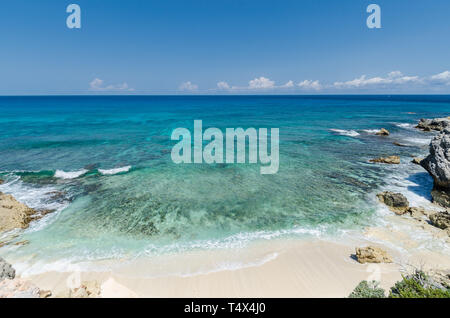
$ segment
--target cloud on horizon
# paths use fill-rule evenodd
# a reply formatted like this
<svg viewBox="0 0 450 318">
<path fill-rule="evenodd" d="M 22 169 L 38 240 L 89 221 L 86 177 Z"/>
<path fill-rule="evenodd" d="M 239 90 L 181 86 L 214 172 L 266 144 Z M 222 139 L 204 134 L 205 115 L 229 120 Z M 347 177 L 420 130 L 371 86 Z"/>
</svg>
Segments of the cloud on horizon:
<svg viewBox="0 0 450 318">
<path fill-rule="evenodd" d="M 188 82 L 184 82 L 179 86 L 179 90 L 184 91 L 194 91 L 198 90 L 198 85 L 194 84 L 190 81 L 186 81 Z"/>
<path fill-rule="evenodd" d="M 370 77 L 366 75 L 362 75 L 354 79 L 346 81 L 336 81 L 330 84 L 323 84 L 318 80 L 311 80 L 307 79 L 299 82 L 296 84 L 291 80 L 281 85 L 276 85 L 275 81 L 263 76 L 254 78 L 248 82 L 248 86 L 233 86 L 224 80 L 217 83 L 216 90 L 226 91 L 230 92 L 237 91 L 245 92 L 258 90 L 263 91 L 277 91 L 284 92 L 289 91 L 293 92 L 298 91 L 307 92 L 330 91 L 344 91 L 346 90 L 354 92 L 359 90 L 364 91 L 368 91 L 372 90 L 377 92 L 385 90 L 390 92 L 394 90 L 404 91 L 410 89 L 416 89 L 420 90 L 429 89 L 434 92 L 441 87 L 450 86 L 450 71 L 445 71 L 431 76 L 405 75 L 399 71 L 393 71 L 383 76 L 376 76 Z"/>
<path fill-rule="evenodd" d="M 368 78 L 365 74 L 360 77 L 349 81 L 343 82 L 334 82 L 333 86 L 336 88 L 363 88 L 373 86 L 394 85 L 398 85 L 410 83 L 420 83 L 422 80 L 417 76 L 405 76 L 399 71 L 395 71 L 388 73 L 386 77 L 374 77 Z"/>
<path fill-rule="evenodd" d="M 450 85 L 450 71 L 444 71 L 444 72 L 431 76 L 431 81 L 438 84 L 449 85 Z"/>
<path fill-rule="evenodd" d="M 217 89 L 221 90 L 236 91 L 244 91 L 263 90 L 286 89 L 294 89 L 297 85 L 293 82 L 295 81 L 290 80 L 284 84 L 280 85 L 276 85 L 276 82 L 266 77 L 262 76 L 253 79 L 248 82 L 248 86 L 230 86 L 227 82 L 223 81 L 217 83 Z M 308 81 L 308 80 L 298 84 L 296 84 L 300 87 L 304 89 L 317 90 L 321 88 L 321 87 L 318 81 Z"/>
<path fill-rule="evenodd" d="M 125 82 L 121 84 L 113 85 L 109 85 L 105 86 L 104 80 L 97 78 L 96 78 L 90 82 L 89 86 L 91 91 L 134 91 L 134 89 L 129 87 L 127 83 Z"/>
</svg>

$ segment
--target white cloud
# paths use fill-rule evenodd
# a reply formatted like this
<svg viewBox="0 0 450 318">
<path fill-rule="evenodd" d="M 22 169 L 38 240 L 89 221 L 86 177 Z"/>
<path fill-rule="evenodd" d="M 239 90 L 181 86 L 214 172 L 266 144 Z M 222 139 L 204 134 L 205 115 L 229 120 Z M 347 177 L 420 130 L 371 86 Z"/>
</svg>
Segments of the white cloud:
<svg viewBox="0 0 450 318">
<path fill-rule="evenodd" d="M 275 88 L 275 82 L 267 78 L 263 77 L 259 77 L 249 81 L 249 85 L 248 88 L 251 89 L 270 89 Z"/>
<path fill-rule="evenodd" d="M 99 91 L 134 91 L 134 89 L 130 88 L 129 87 L 127 83 L 125 83 L 114 85 L 107 85 L 106 87 L 104 81 L 98 78 L 96 78 L 90 82 L 90 90 Z"/>
<path fill-rule="evenodd" d="M 287 83 L 281 86 L 283 88 L 290 88 L 294 87 L 294 82 L 291 80 L 290 79 Z"/>
<path fill-rule="evenodd" d="M 191 83 L 191 81 L 188 81 L 183 83 L 179 86 L 179 90 L 188 91 L 193 91 L 198 89 L 198 85 Z"/>
<path fill-rule="evenodd" d="M 308 90 L 319 90 L 323 87 L 322 86 L 318 80 L 313 81 L 311 80 L 305 80 L 297 84 L 297 86 L 303 89 Z"/>
<path fill-rule="evenodd" d="M 334 85 L 337 88 L 357 88 L 377 86 L 386 85 L 397 85 L 416 82 L 417 83 L 421 81 L 418 76 L 405 76 L 399 71 L 394 71 L 389 73 L 388 73 L 387 77 L 373 77 L 368 79 L 366 75 L 362 75 L 362 76 L 353 80 L 348 81 L 344 82 L 335 82 Z"/>
<path fill-rule="evenodd" d="M 431 81 L 435 83 L 442 84 L 450 85 L 450 71 L 444 71 L 444 72 L 431 76 Z"/>
<path fill-rule="evenodd" d="M 226 90 L 230 89 L 230 87 L 228 83 L 224 81 L 219 82 L 217 84 L 217 88 L 219 89 Z"/>
</svg>

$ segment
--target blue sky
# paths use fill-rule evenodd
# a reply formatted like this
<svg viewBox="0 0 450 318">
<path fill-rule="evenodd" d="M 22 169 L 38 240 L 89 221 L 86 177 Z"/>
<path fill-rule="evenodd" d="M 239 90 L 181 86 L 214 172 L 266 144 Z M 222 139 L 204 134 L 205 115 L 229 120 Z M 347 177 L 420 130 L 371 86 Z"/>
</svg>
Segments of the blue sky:
<svg viewBox="0 0 450 318">
<path fill-rule="evenodd" d="M 11 0 L 1 2 L 0 17 L 0 95 L 45 94 L 263 94 L 418 93 L 450 93 L 450 0 L 375 0 L 371 1 L 353 0 L 257 0 L 130 0 L 126 1 L 82 0 L 63 1 L 59 0 Z M 82 12 L 82 28 L 78 30 L 66 28 L 66 8 L 71 2 L 80 5 Z M 382 29 L 369 29 L 366 25 L 366 7 L 373 2 L 381 6 Z"/>
</svg>

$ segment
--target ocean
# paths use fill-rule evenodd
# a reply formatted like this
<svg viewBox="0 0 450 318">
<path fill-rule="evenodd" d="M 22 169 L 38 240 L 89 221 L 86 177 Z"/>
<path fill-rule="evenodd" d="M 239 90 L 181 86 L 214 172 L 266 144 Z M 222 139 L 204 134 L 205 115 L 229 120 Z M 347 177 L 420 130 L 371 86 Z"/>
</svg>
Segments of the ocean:
<svg viewBox="0 0 450 318">
<path fill-rule="evenodd" d="M 296 239 L 338 238 L 380 223 L 382 210 L 375 199 L 375 193 L 389 189 L 405 193 L 413 205 L 428 203 L 432 180 L 422 168 L 410 162 L 413 156 L 426 156 L 432 134 L 413 128 L 420 118 L 445 117 L 450 113 L 450 96 L 102 96 L 0 97 L 0 178 L 5 181 L 0 187 L 1 192 L 13 194 L 18 200 L 36 209 L 55 210 L 26 229 L 3 234 L 0 239 L 10 243 L 0 248 L 0 256 L 8 256 L 20 271 L 40 272 L 46 269 L 65 270 L 69 265 L 113 259 L 129 261 L 197 250 L 245 249 L 249 243 L 287 238 Z M 280 128 L 280 161 L 278 174 L 262 175 L 258 164 L 173 164 L 170 153 L 176 142 L 170 139 L 172 131 L 177 127 L 193 128 L 194 120 L 202 120 L 204 128 Z M 368 163 L 369 158 L 399 154 L 401 165 L 387 165 Z M 381 128 L 387 128 L 391 134 L 385 138 L 374 134 Z"/>
</svg>

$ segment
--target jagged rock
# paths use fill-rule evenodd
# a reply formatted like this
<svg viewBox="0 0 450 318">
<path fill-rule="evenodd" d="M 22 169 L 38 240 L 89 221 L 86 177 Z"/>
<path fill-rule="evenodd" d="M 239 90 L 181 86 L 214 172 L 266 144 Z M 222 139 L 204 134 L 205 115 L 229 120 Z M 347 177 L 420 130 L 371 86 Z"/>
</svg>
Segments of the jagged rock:
<svg viewBox="0 0 450 318">
<path fill-rule="evenodd" d="M 40 291 L 38 287 L 37 287 L 29 281 L 17 278 L 12 280 L 3 280 L 0 284 L 0 298 L 38 298 L 41 296 L 39 295 Z"/>
<path fill-rule="evenodd" d="M 430 153 L 425 159 L 421 161 L 421 165 L 428 171 L 433 178 L 435 183 L 435 186 L 446 189 L 450 188 L 450 130 L 446 129 L 442 132 L 431 141 L 429 149 Z"/>
<path fill-rule="evenodd" d="M 13 196 L 4 194 L 0 192 L 0 232 L 4 231 L 8 231 L 17 228 L 27 228 L 29 224 L 32 220 L 32 216 L 36 213 L 36 211 L 19 202 L 15 200 Z"/>
<path fill-rule="evenodd" d="M 414 158 L 413 158 L 412 162 L 411 160 L 412 163 L 420 165 L 422 160 L 423 160 L 423 159 L 416 157 Z"/>
<path fill-rule="evenodd" d="M 446 207 L 450 207 L 450 129 L 445 129 L 431 141 L 429 149 L 430 153 L 425 159 L 420 162 L 421 166 L 428 171 L 429 174 L 433 177 L 434 183 L 434 187 L 431 194 L 434 202 Z"/>
<path fill-rule="evenodd" d="M 432 131 L 430 130 L 442 131 L 446 128 L 450 128 L 450 118 L 448 117 L 446 118 L 425 119 L 421 119 L 416 127 L 425 131 Z"/>
<path fill-rule="evenodd" d="M 101 288 L 97 281 L 86 281 L 82 283 L 82 287 L 85 288 L 90 298 L 91 297 L 99 297 L 101 292 Z"/>
<path fill-rule="evenodd" d="M 377 194 L 377 198 L 380 199 L 378 200 L 388 206 L 389 209 L 399 215 L 401 215 L 407 212 L 409 207 L 409 203 L 406 197 L 400 193 L 395 193 L 387 191 Z"/>
<path fill-rule="evenodd" d="M 446 229 L 450 228 L 450 213 L 448 212 L 440 212 L 430 215 L 430 220 L 432 223 L 432 224 L 441 229 Z"/>
<path fill-rule="evenodd" d="M 432 214 L 436 212 L 434 211 L 427 210 L 421 207 L 411 207 L 406 211 L 414 218 L 419 219 L 423 216 L 429 217 Z"/>
<path fill-rule="evenodd" d="M 450 270 L 431 270 L 427 273 L 431 279 L 439 284 L 443 287 L 449 289 L 450 289 Z"/>
<path fill-rule="evenodd" d="M 400 164 L 400 157 L 398 156 L 390 156 L 388 157 L 382 157 L 369 160 L 371 162 L 378 163 L 395 164 Z"/>
<path fill-rule="evenodd" d="M 48 297 L 52 296 L 52 292 L 48 290 L 40 290 L 39 293 L 39 297 L 42 298 L 50 298 Z"/>
<path fill-rule="evenodd" d="M 390 263 L 392 262 L 392 258 L 388 255 L 388 253 L 380 248 L 372 246 L 367 246 L 369 247 L 361 248 L 356 248 L 356 257 L 359 263 Z"/>
<path fill-rule="evenodd" d="M 376 135 L 383 136 L 388 136 L 390 134 L 388 130 L 384 128 L 381 128 L 380 131 L 376 132 Z"/>
<path fill-rule="evenodd" d="M 435 203 L 444 207 L 450 207 L 450 195 L 449 190 L 445 189 L 440 189 L 435 187 L 435 188 L 432 189 L 431 194 L 433 203 Z"/>
<path fill-rule="evenodd" d="M 0 281 L 2 281 L 5 279 L 10 279 L 10 280 L 15 278 L 15 271 L 11 264 L 7 263 L 4 259 L 0 258 Z"/>
<path fill-rule="evenodd" d="M 85 288 L 77 288 L 70 292 L 69 297 L 72 298 L 88 298 L 89 296 Z"/>
<path fill-rule="evenodd" d="M 73 289 L 69 291 L 68 295 L 63 295 L 63 297 L 74 298 L 96 298 L 100 297 L 101 292 L 101 288 L 97 281 L 83 281 L 80 287 Z"/>
</svg>

